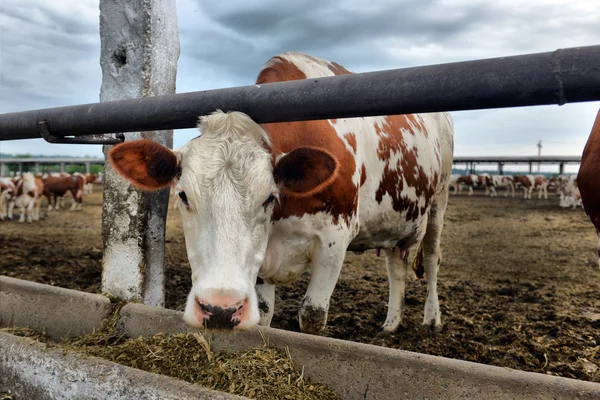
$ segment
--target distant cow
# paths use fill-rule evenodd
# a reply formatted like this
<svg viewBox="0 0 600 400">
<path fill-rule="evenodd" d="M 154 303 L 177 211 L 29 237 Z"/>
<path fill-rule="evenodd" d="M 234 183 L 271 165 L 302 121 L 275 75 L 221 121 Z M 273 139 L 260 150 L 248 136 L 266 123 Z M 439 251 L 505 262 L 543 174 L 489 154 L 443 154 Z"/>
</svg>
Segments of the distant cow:
<svg viewBox="0 0 600 400">
<path fill-rule="evenodd" d="M 420 243 L 417 258 L 424 268 L 428 288 L 422 324 L 433 329 L 440 329 L 441 317 L 437 291 L 437 276 L 440 258 L 440 242 L 453 159 L 453 121 L 448 113 L 433 113 L 277 123 L 259 125 L 243 112 L 216 112 L 200 118 L 201 135 L 176 152 L 153 141 L 132 141 L 117 145 L 109 152 L 109 159 L 116 171 L 139 188 L 155 190 L 173 185 L 178 192 L 189 261 L 192 269 L 192 286 L 183 316 L 190 325 L 230 329 L 249 328 L 258 324 L 269 325 L 272 319 L 276 285 L 295 281 L 306 271 L 312 271 L 309 285 L 300 306 L 299 321 L 302 332 L 319 333 L 326 327 L 329 304 L 347 252 L 382 248 L 385 254 L 390 288 L 387 317 L 383 326 L 384 331 L 394 331 L 401 323 L 408 263 L 407 251 Z M 340 65 L 298 53 L 285 53 L 271 59 L 260 72 L 256 84 L 339 75 L 351 73 Z"/>
<path fill-rule="evenodd" d="M 525 199 L 531 199 L 531 196 L 534 189 L 538 189 L 538 199 L 541 199 L 542 194 L 546 200 L 548 197 L 547 192 L 548 180 L 544 176 L 524 175 L 518 175 L 514 177 L 514 182 L 519 182 L 523 189 Z"/>
<path fill-rule="evenodd" d="M 91 194 L 93 191 L 93 186 L 94 182 L 98 179 L 98 175 L 96 174 L 85 174 L 84 177 L 85 179 L 84 194 Z"/>
<path fill-rule="evenodd" d="M 598 249 L 598 263 L 600 268 L 600 110 L 597 115 L 589 137 L 584 149 L 582 156 L 581 165 L 577 177 L 577 182 L 581 197 L 583 207 L 585 211 L 594 225 L 599 236 Z"/>
<path fill-rule="evenodd" d="M 450 193 L 457 194 L 458 192 L 459 186 L 458 179 L 462 176 L 459 174 L 452 174 L 450 178 L 449 185 Z M 453 192 L 452 190 L 453 188 Z"/>
<path fill-rule="evenodd" d="M 15 206 L 19 208 L 20 212 L 20 217 L 19 222 L 24 222 L 26 217 L 28 222 L 38 221 L 40 218 L 40 208 L 43 189 L 43 183 L 41 179 L 35 177 L 33 173 L 26 172 L 16 179 L 14 179 L 16 189 L 9 201 L 8 211 L 7 215 L 10 220 L 13 216 L 13 210 Z"/>
<path fill-rule="evenodd" d="M 48 209 L 50 211 L 60 209 L 60 203 L 57 202 L 57 199 L 63 196 L 68 192 L 73 196 L 73 202 L 70 210 L 81 210 L 83 194 L 83 190 L 85 183 L 85 178 L 80 174 L 69 176 L 58 175 L 60 176 L 53 175 L 47 176 L 44 180 L 44 195 L 47 199 L 49 204 Z"/>
<path fill-rule="evenodd" d="M 0 220 L 4 220 L 8 215 L 8 210 L 10 202 L 16 194 L 17 190 L 15 183 L 11 179 L 7 178 L 0 178 Z"/>
<path fill-rule="evenodd" d="M 512 198 L 515 196 L 515 190 L 514 179 L 512 176 L 506 175 L 494 175 L 493 177 L 494 183 L 497 188 L 501 188 L 504 187 L 506 188 L 505 197 L 509 197 L 508 196 L 510 192 Z"/>
<path fill-rule="evenodd" d="M 470 197 L 473 193 L 473 187 L 478 185 L 479 179 L 477 175 L 471 174 L 472 175 L 468 175 L 462 176 L 457 179 L 457 183 L 459 187 L 458 193 L 461 193 L 462 189 L 462 185 L 466 186 L 470 189 L 468 194 Z"/>
<path fill-rule="evenodd" d="M 580 191 L 578 187 L 576 175 L 567 175 L 565 176 L 561 176 L 556 179 L 557 192 L 560 197 L 559 206 L 565 208 L 575 208 L 581 205 L 581 198 Z"/>
<path fill-rule="evenodd" d="M 497 195 L 495 187 L 495 182 L 491 175 L 488 173 L 483 173 L 478 175 L 478 177 L 477 186 L 485 188 L 485 195 L 489 195 L 492 197 L 496 197 Z"/>
</svg>

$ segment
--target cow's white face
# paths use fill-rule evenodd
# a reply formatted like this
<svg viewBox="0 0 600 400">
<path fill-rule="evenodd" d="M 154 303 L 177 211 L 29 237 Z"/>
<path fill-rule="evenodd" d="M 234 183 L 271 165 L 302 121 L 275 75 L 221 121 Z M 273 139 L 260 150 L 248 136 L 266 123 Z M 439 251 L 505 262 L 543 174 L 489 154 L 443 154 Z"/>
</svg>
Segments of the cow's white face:
<svg viewBox="0 0 600 400">
<path fill-rule="evenodd" d="M 244 327 L 256 325 L 260 319 L 254 285 L 265 254 L 270 228 L 270 219 L 278 192 L 274 179 L 271 155 L 266 149 L 262 130 L 254 123 L 241 126 L 239 132 L 221 132 L 209 123 L 214 121 L 208 120 L 202 136 L 189 142 L 181 151 L 181 177 L 175 188 L 182 203 L 179 208 L 181 213 L 188 257 L 192 270 L 192 289 L 189 295 L 184 315 L 185 320 L 192 325 L 201 326 L 204 320 L 225 319 L 215 324 L 224 327 L 229 323 Z"/>
<path fill-rule="evenodd" d="M 229 329 L 255 326 L 260 320 L 257 297 L 254 286 L 265 256 L 270 230 L 272 213 L 280 195 L 301 196 L 305 193 L 314 193 L 331 184 L 337 173 L 338 163 L 328 152 L 310 148 L 299 148 L 281 158 L 274 168 L 269 139 L 263 130 L 246 115 L 238 112 L 227 113 L 217 112 L 201 119 L 200 127 L 202 135 L 186 144 L 180 151 L 174 152 L 153 142 L 145 141 L 128 142 L 117 146 L 110 153 L 110 161 L 117 171 L 135 185 L 146 190 L 154 190 L 174 184 L 178 193 L 188 258 L 192 269 L 192 285 L 183 318 L 191 325 Z"/>
</svg>

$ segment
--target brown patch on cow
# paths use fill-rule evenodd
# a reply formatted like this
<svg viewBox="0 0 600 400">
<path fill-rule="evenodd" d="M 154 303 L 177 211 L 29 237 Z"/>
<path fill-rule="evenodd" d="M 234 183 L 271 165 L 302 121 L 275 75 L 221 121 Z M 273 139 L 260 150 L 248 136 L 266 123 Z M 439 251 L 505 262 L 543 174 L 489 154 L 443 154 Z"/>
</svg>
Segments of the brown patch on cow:
<svg viewBox="0 0 600 400">
<path fill-rule="evenodd" d="M 582 158 L 580 168 L 577 177 L 577 183 L 580 193 L 583 207 L 598 232 L 600 232 L 600 179 L 597 177 L 600 176 L 600 110 L 599 110 L 582 154 Z M 598 256 L 600 257 L 600 248 Z"/>
<path fill-rule="evenodd" d="M 360 183 L 360 187 L 362 187 L 366 181 L 367 176 L 366 175 L 366 166 L 363 164 L 361 168 Z"/>
<path fill-rule="evenodd" d="M 520 176 L 516 176 L 514 177 L 514 181 L 520 183 L 523 187 L 528 188 L 529 188 L 532 186 L 532 182 L 530 181 L 529 177 L 522 175 Z"/>
<path fill-rule="evenodd" d="M 261 126 L 269 135 L 272 145 L 272 153 L 276 156 L 282 153 L 289 153 L 299 147 L 311 147 L 325 150 L 331 154 L 337 159 L 339 166 L 339 172 L 333 183 L 323 190 L 309 197 L 300 198 L 288 195 L 284 191 L 280 196 L 280 202 L 275 206 L 272 219 L 277 220 L 283 219 L 293 216 L 301 217 L 306 214 L 315 214 L 319 212 L 325 212 L 332 215 L 333 224 L 338 224 L 340 217 L 348 226 L 351 216 L 356 214 L 358 205 L 358 189 L 352 181 L 352 177 L 356 169 L 356 164 L 354 156 L 347 148 L 344 142 L 326 119 L 316 121 L 306 121 L 262 124 Z M 256 81 L 257 84 L 300 79 L 306 79 L 305 75 L 292 63 L 277 57 L 277 62 L 270 62 L 268 67 L 260 72 Z"/>
<path fill-rule="evenodd" d="M 256 80 L 256 84 L 261 84 L 285 81 L 298 80 L 307 79 L 306 75 L 298 68 L 287 60 L 277 56 L 269 60 L 270 66 L 261 70 Z"/>
<path fill-rule="evenodd" d="M 352 74 L 352 72 L 351 72 L 339 64 L 335 62 L 331 62 L 328 67 L 336 76 L 344 75 L 348 74 Z"/>
<path fill-rule="evenodd" d="M 108 158 L 114 169 L 123 177 L 140 189 L 153 191 L 170 186 L 174 178 L 181 176 L 181 166 L 175 154 L 167 148 L 151 140 L 139 140 L 135 141 L 122 143 L 117 145 L 110 150 Z"/>
<path fill-rule="evenodd" d="M 535 187 L 537 187 L 542 185 L 547 181 L 545 177 L 535 177 L 534 181 Z"/>
<path fill-rule="evenodd" d="M 439 176 L 436 172 L 431 182 L 422 167 L 417 163 L 417 150 L 408 149 L 403 138 L 403 132 L 415 133 L 410 125 L 416 118 L 411 115 L 386 116 L 387 125 L 376 125 L 376 131 L 380 137 L 379 146 L 377 151 L 380 159 L 386 162 L 379 188 L 376 192 L 376 201 L 381 204 L 385 193 L 391 197 L 394 210 L 399 212 L 406 211 L 406 221 L 413 221 L 423 214 L 430 204 L 436 192 Z M 424 207 L 419 207 L 418 203 L 412 201 L 407 197 L 401 195 L 405 182 L 408 187 L 414 188 L 417 196 L 425 199 Z M 389 165 L 393 153 L 399 152 L 401 155 L 395 165 Z"/>
<path fill-rule="evenodd" d="M 344 136 L 344 137 L 348 143 L 352 148 L 355 154 L 357 150 L 357 146 L 356 135 L 353 133 L 349 133 L 345 135 Z"/>
<path fill-rule="evenodd" d="M 472 186 L 471 187 L 475 185 L 475 183 L 473 180 L 471 175 L 464 175 L 466 176 L 461 176 L 457 179 L 457 183 L 462 183 L 468 186 Z"/>
</svg>

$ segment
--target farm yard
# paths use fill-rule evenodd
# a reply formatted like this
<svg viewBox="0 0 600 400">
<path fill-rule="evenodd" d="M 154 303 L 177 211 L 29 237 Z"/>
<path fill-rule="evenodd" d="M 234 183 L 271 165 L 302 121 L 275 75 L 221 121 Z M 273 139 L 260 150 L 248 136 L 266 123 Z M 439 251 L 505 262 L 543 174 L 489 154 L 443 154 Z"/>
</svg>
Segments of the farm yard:
<svg viewBox="0 0 600 400">
<path fill-rule="evenodd" d="M 386 314 L 388 287 L 384 257 L 377 257 L 374 250 L 360 255 L 348 253 L 343 271 L 332 298 L 326 335 L 331 337 L 529 371 L 600 382 L 600 273 L 595 252 L 597 239 L 593 226 L 581 208 L 573 210 L 558 208 L 558 197 L 550 192 L 548 200 L 538 200 L 535 192 L 532 200 L 524 200 L 520 191 L 515 198 L 490 198 L 477 191 L 473 196 L 451 195 L 442 240 L 443 259 L 439 277 L 439 290 L 444 328 L 435 336 L 420 326 L 426 290 L 425 281 L 412 280 L 407 285 L 405 324 L 398 332 L 384 337 L 379 334 Z M 0 222 L 0 274 L 22 279 L 90 292 L 100 292 L 102 247 L 101 230 L 101 185 L 96 185 L 94 193 L 85 197 L 82 211 L 44 213 L 41 222 L 20 225 L 16 220 Z M 170 210 L 167 222 L 167 308 L 182 310 L 191 284 L 180 217 L 178 211 Z M 277 288 L 273 327 L 299 332 L 297 311 L 308 281 L 306 276 L 301 281 Z"/>
</svg>

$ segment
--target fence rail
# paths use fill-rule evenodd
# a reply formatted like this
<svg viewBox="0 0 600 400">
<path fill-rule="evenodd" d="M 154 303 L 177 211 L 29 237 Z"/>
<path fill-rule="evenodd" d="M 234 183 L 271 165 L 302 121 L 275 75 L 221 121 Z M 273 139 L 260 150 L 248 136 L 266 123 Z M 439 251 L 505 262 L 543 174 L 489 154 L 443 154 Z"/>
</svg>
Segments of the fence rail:
<svg viewBox="0 0 600 400">
<path fill-rule="evenodd" d="M 0 140 L 41 138 L 40 123 L 45 121 L 51 134 L 56 136 L 87 135 L 107 133 L 191 128 L 196 125 L 198 116 L 210 113 L 216 109 L 243 111 L 260 123 L 428 112 L 467 110 L 570 103 L 600 100 L 600 45 L 563 49 L 549 52 L 373 72 L 314 79 L 284 82 L 99 103 L 0 114 Z"/>
</svg>

